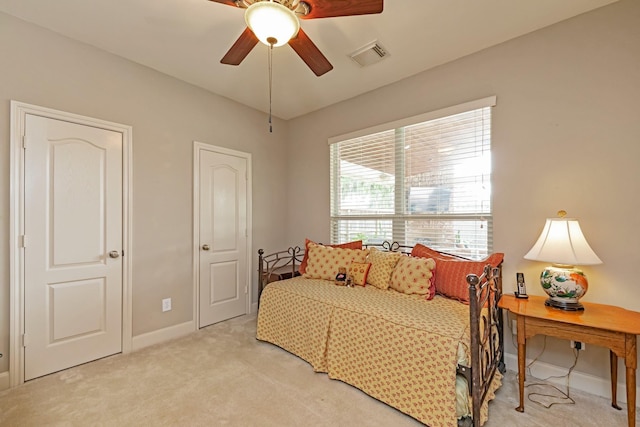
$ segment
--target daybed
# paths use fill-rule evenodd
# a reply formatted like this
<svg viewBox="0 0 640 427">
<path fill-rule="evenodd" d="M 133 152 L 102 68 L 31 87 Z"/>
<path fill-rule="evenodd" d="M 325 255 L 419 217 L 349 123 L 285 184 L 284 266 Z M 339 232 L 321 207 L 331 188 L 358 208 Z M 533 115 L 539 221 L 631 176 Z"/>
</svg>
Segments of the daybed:
<svg viewBox="0 0 640 427">
<path fill-rule="evenodd" d="M 259 304 L 257 339 L 275 344 L 309 362 L 315 371 L 327 373 L 330 378 L 343 381 L 432 427 L 463 425 L 481 426 L 488 418 L 488 404 L 500 384 L 504 368 L 501 312 L 497 305 L 501 292 L 501 273 L 502 254 L 495 254 L 483 262 L 472 261 L 435 251 L 421 244 L 411 248 L 386 243 L 379 247 L 354 248 L 356 241 L 338 248 L 307 242 L 304 250 L 297 246 L 267 255 L 259 251 L 259 289 L 261 293 Z M 346 265 L 353 286 L 342 286 L 333 281 L 339 268 Z M 447 287 L 442 280 L 456 281 L 455 286 Z"/>
</svg>

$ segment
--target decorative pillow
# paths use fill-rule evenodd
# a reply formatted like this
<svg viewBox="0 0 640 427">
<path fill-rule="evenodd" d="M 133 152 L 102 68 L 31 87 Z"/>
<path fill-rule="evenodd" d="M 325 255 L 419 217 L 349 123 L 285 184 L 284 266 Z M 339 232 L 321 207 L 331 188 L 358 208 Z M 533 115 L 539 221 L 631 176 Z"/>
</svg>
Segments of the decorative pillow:
<svg viewBox="0 0 640 427">
<path fill-rule="evenodd" d="M 391 276 L 390 288 L 406 294 L 411 294 L 430 295 L 429 289 L 431 285 L 430 280 L 432 276 L 432 272 L 435 267 L 435 261 L 432 259 L 428 259 L 405 256 L 401 256 Z"/>
<path fill-rule="evenodd" d="M 299 267 L 299 271 L 302 275 L 305 273 L 308 260 L 308 251 L 310 243 L 316 243 L 308 239 L 305 239 L 305 253 Z M 338 248 L 357 249 L 362 249 L 362 240 L 357 240 L 359 241 L 355 241 L 342 244 L 330 245 L 324 245 L 326 246 Z"/>
<path fill-rule="evenodd" d="M 454 255 L 444 254 L 425 245 L 418 243 L 413 246 L 411 253 L 411 256 L 415 257 L 424 258 L 429 258 L 433 259 L 436 263 L 436 268 L 432 272 L 431 282 L 430 291 L 427 296 L 427 300 L 433 299 L 436 293 L 436 278 L 438 267 L 438 261 L 443 259 L 448 260 L 462 260 Z"/>
<path fill-rule="evenodd" d="M 457 260 L 461 259 L 449 254 L 444 254 L 433 249 L 429 247 L 419 243 L 418 243 L 413 246 L 411 253 L 411 256 L 423 258 L 432 258 L 437 261 L 439 259 L 447 259 Z"/>
<path fill-rule="evenodd" d="M 365 286 L 370 269 L 372 265 L 371 263 L 352 262 L 349 267 L 349 275 L 351 276 L 354 285 Z"/>
<path fill-rule="evenodd" d="M 340 268 L 348 268 L 352 262 L 364 263 L 369 250 L 336 248 L 313 243 L 309 243 L 308 250 L 308 262 L 303 277 L 310 278 L 330 280 L 334 280 Z"/>
<path fill-rule="evenodd" d="M 369 253 L 367 260 L 371 265 L 371 269 L 367 278 L 367 283 L 383 290 L 388 289 L 392 273 L 402 254 L 399 252 L 385 252 L 372 247 L 369 249 Z"/>
<path fill-rule="evenodd" d="M 489 264 L 496 268 L 503 260 L 504 253 L 495 253 L 481 261 L 474 261 L 447 259 L 439 259 L 436 261 L 437 265 L 436 292 L 450 298 L 456 299 L 467 304 L 469 303 L 469 295 L 468 284 L 465 277 L 469 274 L 475 274 L 479 276 L 483 273 L 484 266 Z"/>
<path fill-rule="evenodd" d="M 425 295 L 427 300 L 431 300 L 435 297 L 436 293 L 436 283 L 437 267 L 437 263 L 434 259 L 435 267 L 435 268 L 431 270 L 432 275 L 430 279 L 429 292 L 429 293 Z M 433 261 L 433 258 L 429 258 L 432 259 Z"/>
</svg>

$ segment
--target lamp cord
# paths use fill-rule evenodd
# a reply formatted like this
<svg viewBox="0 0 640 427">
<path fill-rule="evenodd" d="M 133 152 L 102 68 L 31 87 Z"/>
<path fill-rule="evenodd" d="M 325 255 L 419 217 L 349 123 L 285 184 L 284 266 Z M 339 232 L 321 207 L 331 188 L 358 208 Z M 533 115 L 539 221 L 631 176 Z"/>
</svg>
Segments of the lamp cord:
<svg viewBox="0 0 640 427">
<path fill-rule="evenodd" d="M 570 389 L 569 384 L 570 380 L 570 376 L 577 364 L 579 356 L 579 352 L 575 349 L 573 349 L 574 355 L 574 360 L 572 366 L 569 367 L 566 375 L 552 376 L 540 379 L 541 381 L 545 381 L 545 383 L 529 383 L 526 387 L 540 386 L 545 387 L 550 387 L 556 390 L 561 395 L 559 396 L 531 391 L 527 396 L 530 401 L 548 409 L 554 405 L 559 404 L 567 404 L 571 405 L 576 403 L 570 395 Z M 566 378 L 566 392 L 553 385 L 546 383 L 549 379 L 560 379 L 562 378 Z M 532 399 L 537 396 L 559 399 L 561 400 L 546 404 L 540 401 Z M 530 369 L 531 365 L 535 362 L 535 358 L 527 367 L 531 376 Z M 545 347 L 546 345 L 546 339 L 545 341 Z"/>
<path fill-rule="evenodd" d="M 538 378 L 534 376 L 531 371 L 531 367 L 546 350 L 546 336 L 544 336 L 543 347 L 541 351 L 526 366 L 525 371 L 529 374 L 527 375 L 545 383 L 527 383 L 525 387 L 527 388 L 536 386 L 545 387 L 550 387 L 556 390 L 561 396 L 530 391 L 527 395 L 528 400 L 532 402 L 548 409 L 552 406 L 558 404 L 567 404 L 571 405 L 576 403 L 570 395 L 570 389 L 569 385 L 570 381 L 570 376 L 577 364 L 579 353 L 578 351 L 574 349 L 574 360 L 572 366 L 568 367 L 568 371 L 565 375 L 555 376 L 551 376 L 544 378 Z M 566 393 L 553 385 L 546 382 L 550 379 L 559 379 L 562 378 L 566 378 Z M 560 401 L 552 402 L 548 404 L 545 404 L 532 398 L 536 396 L 560 399 Z M 512 333 L 512 344 L 517 348 L 514 341 L 513 342 L 514 336 Z"/>
</svg>

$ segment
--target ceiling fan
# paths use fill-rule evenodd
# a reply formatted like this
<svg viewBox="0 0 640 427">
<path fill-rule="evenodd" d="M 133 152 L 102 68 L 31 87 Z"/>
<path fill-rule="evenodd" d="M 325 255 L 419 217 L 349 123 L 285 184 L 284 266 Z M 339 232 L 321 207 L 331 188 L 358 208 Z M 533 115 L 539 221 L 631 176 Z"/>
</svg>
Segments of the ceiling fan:
<svg viewBox="0 0 640 427">
<path fill-rule="evenodd" d="M 214 2 L 245 9 L 245 19 L 248 26 L 220 61 L 224 64 L 239 65 L 255 46 L 260 41 L 269 46 L 280 46 L 288 43 L 314 73 L 320 76 L 333 69 L 332 65 L 317 47 L 300 27 L 299 19 L 309 19 L 372 14 L 382 13 L 383 7 L 383 0 L 209 0 Z M 288 28 L 288 33 L 277 35 L 275 34 L 284 28 Z M 262 31 L 264 23 L 271 28 L 265 32 Z"/>
</svg>

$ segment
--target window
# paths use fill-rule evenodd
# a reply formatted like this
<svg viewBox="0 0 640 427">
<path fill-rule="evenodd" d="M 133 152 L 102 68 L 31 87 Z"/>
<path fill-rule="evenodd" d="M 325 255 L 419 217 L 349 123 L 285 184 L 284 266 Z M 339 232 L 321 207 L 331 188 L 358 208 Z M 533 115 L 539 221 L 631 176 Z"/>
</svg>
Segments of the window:
<svg viewBox="0 0 640 427">
<path fill-rule="evenodd" d="M 422 243 L 435 249 L 474 258 L 482 258 L 492 252 L 491 163 L 491 108 L 495 103 L 495 96 L 336 138 L 330 139 L 331 240 L 334 244 L 361 239 L 368 243 L 378 243 L 385 240 L 394 241 L 407 245 Z"/>
</svg>

